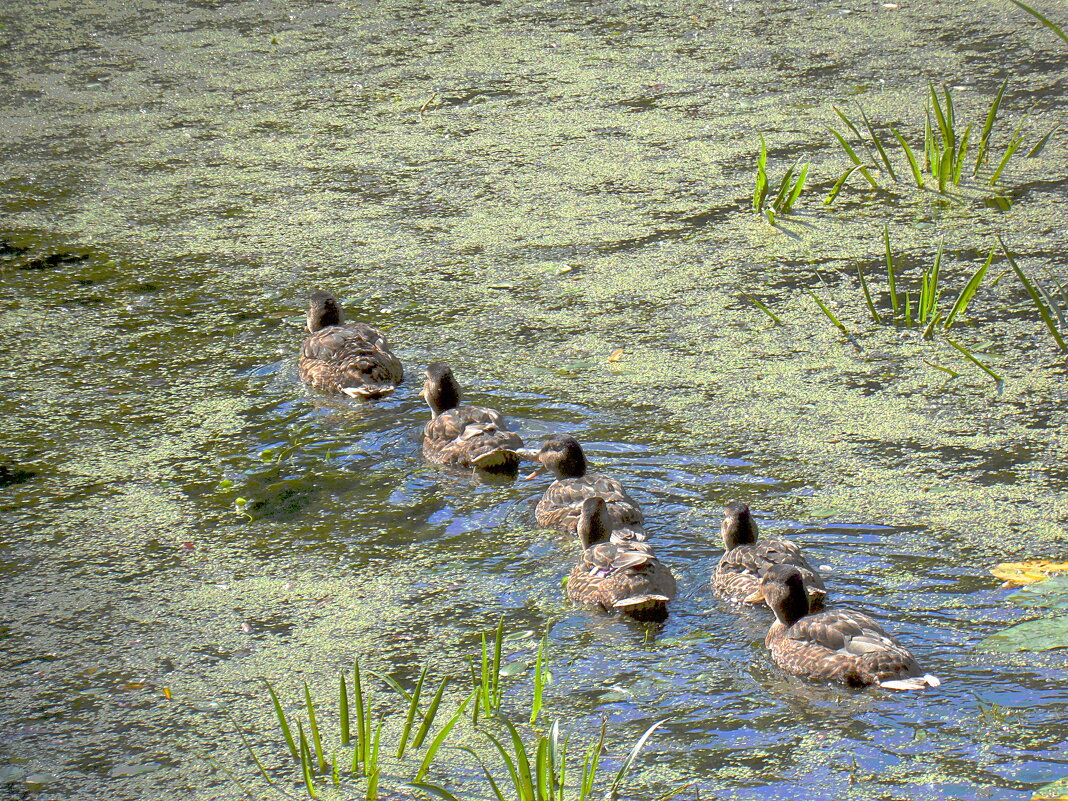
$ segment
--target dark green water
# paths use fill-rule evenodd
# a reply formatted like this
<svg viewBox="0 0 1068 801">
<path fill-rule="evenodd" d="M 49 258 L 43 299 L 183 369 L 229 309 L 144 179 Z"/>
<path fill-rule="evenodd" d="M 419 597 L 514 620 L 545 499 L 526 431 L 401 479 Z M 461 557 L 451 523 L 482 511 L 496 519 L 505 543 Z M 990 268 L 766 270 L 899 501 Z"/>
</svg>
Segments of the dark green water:
<svg viewBox="0 0 1068 801">
<path fill-rule="evenodd" d="M 867 321 L 855 268 L 879 275 L 884 221 L 912 281 L 945 235 L 947 301 L 1002 233 L 1029 271 L 1065 282 L 1066 132 L 1057 132 L 1039 157 L 1013 159 L 1002 183 L 1007 213 L 971 182 L 950 201 L 904 188 L 878 195 L 853 182 L 830 209 L 821 201 L 846 163 L 824 128 L 853 100 L 918 139 L 927 80 L 954 86 L 961 118 L 980 121 L 1003 78 L 1011 78 L 994 138 L 1000 153 L 1024 112 L 1031 143 L 1064 116 L 1068 47 L 1007 3 L 718 2 L 710 4 L 552 3 L 12 2 L 0 8 L 0 236 L 2 461 L 36 475 L 0 489 L 2 604 L 0 631 L 0 759 L 5 793 L 37 795 L 25 774 L 48 773 L 41 799 L 233 798 L 240 791 L 198 755 L 209 753 L 253 787 L 258 781 L 219 705 L 230 708 L 277 765 L 283 757 L 258 677 L 271 676 L 292 696 L 303 677 L 324 697 L 356 653 L 375 667 L 411 677 L 424 660 L 455 673 L 502 613 L 509 629 L 548 629 L 553 672 L 546 712 L 584 739 L 609 715 L 615 754 L 653 721 L 672 716 L 643 758 L 631 794 L 648 799 L 695 780 L 703 798 L 1028 799 L 1036 786 L 1068 774 L 1065 652 L 994 654 L 976 648 L 985 635 L 1038 613 L 1009 605 L 987 569 L 1002 560 L 1065 556 L 1065 364 L 1014 277 L 984 285 L 954 336 L 1004 376 L 1002 391 L 944 342 Z M 426 416 L 413 380 L 377 406 L 331 402 L 304 390 L 294 376 L 304 298 L 320 286 L 340 293 L 351 316 L 383 327 L 414 378 L 431 358 L 450 361 L 473 399 L 503 409 L 531 442 L 556 429 L 577 433 L 597 465 L 634 489 L 682 592 L 663 629 L 646 629 L 573 609 L 561 597 L 570 552 L 553 536 L 533 530 L 532 505 L 545 481 L 482 485 L 420 464 L 417 433 Z M 848 693 L 787 679 L 770 667 L 760 644 L 767 616 L 731 613 L 707 592 L 723 502 L 748 499 L 768 533 L 790 533 L 831 573 L 834 598 L 883 618 L 945 683 L 936 694 Z M 783 233 L 749 212 L 758 131 L 766 136 L 774 176 L 801 154 L 812 161 L 812 185 Z M 802 288 L 819 289 L 858 338 L 856 351 L 820 314 Z M 737 294 L 744 289 L 769 302 L 788 324 L 777 328 Z M 931 360 L 962 373 L 948 384 Z"/>
</svg>

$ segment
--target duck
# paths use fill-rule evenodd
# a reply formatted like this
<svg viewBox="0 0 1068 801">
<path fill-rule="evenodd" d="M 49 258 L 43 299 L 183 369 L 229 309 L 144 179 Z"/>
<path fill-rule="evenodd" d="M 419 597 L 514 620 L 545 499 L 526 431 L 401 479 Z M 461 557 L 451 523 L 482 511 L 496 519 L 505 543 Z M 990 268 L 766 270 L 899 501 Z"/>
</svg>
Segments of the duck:
<svg viewBox="0 0 1068 801">
<path fill-rule="evenodd" d="M 308 337 L 304 340 L 298 364 L 300 379 L 318 390 L 333 394 L 342 394 L 355 398 L 375 398 L 390 394 L 403 379 L 402 364 L 392 351 L 386 338 L 376 329 L 365 323 L 344 323 L 340 304 L 330 292 L 318 291 L 311 295 L 307 321 Z"/>
<path fill-rule="evenodd" d="M 575 534 L 583 500 L 592 497 L 604 498 L 613 525 L 612 538 L 613 542 L 644 541 L 648 538 L 643 526 L 644 517 L 640 507 L 617 480 L 590 471 L 582 447 L 574 437 L 564 434 L 556 434 L 546 439 L 539 450 L 523 449 L 518 452 L 521 457 L 539 463 L 557 479 L 546 490 L 536 507 L 535 514 L 538 525 Z"/>
<path fill-rule="evenodd" d="M 857 687 L 876 685 L 891 689 L 908 690 L 940 686 L 939 678 L 923 673 L 914 655 L 883 629 L 877 621 L 862 613 L 836 609 L 811 614 L 803 575 L 797 567 L 789 564 L 775 564 L 765 571 L 749 602 L 765 601 L 776 616 L 764 640 L 774 663 L 790 673 L 818 681 L 831 682 Z"/>
<path fill-rule="evenodd" d="M 524 444 L 520 436 L 509 430 L 504 417 L 496 410 L 475 406 L 460 406 L 461 390 L 450 367 L 442 363 L 431 363 L 427 369 L 422 395 L 431 410 L 431 420 L 424 426 L 422 450 L 424 457 L 431 463 L 476 469 L 493 473 L 516 473 L 520 459 L 517 452 Z"/>
<path fill-rule="evenodd" d="M 733 501 L 725 505 L 721 533 L 725 550 L 714 572 L 711 583 L 713 591 L 717 596 L 736 603 L 744 603 L 756 590 L 764 573 L 773 565 L 787 564 L 797 568 L 803 578 L 811 609 L 823 608 L 826 589 L 820 574 L 809 564 L 796 544 L 788 540 L 772 539 L 758 541 L 758 527 L 747 505 L 739 501 Z"/>
<path fill-rule="evenodd" d="M 582 500 L 576 527 L 578 537 L 584 549 L 567 582 L 568 599 L 582 604 L 597 605 L 608 611 L 616 611 L 638 620 L 662 620 L 667 614 L 667 605 L 676 595 L 676 583 L 670 569 L 656 558 L 649 544 L 642 542 L 611 542 L 612 521 L 608 506 L 603 498 L 595 496 Z"/>
</svg>

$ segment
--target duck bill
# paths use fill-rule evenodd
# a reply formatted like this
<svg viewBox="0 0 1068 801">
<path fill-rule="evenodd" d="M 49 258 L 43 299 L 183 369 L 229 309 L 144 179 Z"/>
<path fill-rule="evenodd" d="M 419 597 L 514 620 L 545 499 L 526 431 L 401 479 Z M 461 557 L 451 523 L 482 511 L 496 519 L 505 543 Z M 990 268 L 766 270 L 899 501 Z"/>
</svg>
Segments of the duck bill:
<svg viewBox="0 0 1068 801">
<path fill-rule="evenodd" d="M 765 598 L 761 590 L 758 587 L 758 589 L 744 598 L 744 602 L 750 604 L 759 604 L 765 602 Z"/>
</svg>

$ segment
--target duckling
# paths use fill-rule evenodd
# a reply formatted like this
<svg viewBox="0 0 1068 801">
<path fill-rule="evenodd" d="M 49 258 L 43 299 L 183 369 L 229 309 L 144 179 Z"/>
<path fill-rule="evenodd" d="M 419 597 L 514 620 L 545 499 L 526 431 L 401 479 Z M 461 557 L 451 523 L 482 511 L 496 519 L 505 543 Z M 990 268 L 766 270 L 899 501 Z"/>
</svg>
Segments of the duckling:
<svg viewBox="0 0 1068 801">
<path fill-rule="evenodd" d="M 676 583 L 671 571 L 656 558 L 649 544 L 638 542 L 611 543 L 612 522 L 608 507 L 602 497 L 585 498 L 580 505 L 580 514 L 576 525 L 577 533 L 584 550 L 579 562 L 572 571 L 567 584 L 567 597 L 574 602 L 600 605 L 603 609 L 618 611 L 639 620 L 662 620 L 667 614 L 667 604 L 676 595 Z"/>
<path fill-rule="evenodd" d="M 336 299 L 329 292 L 319 291 L 312 294 L 307 319 L 308 336 L 303 343 L 298 369 L 301 380 L 317 389 L 330 393 L 340 393 L 356 398 L 372 398 L 390 394 L 403 379 L 402 364 L 392 352 L 386 339 L 378 330 L 364 323 L 344 323 L 341 309 Z"/>
<path fill-rule="evenodd" d="M 583 499 L 599 496 L 605 500 L 613 525 L 612 538 L 613 542 L 644 541 L 647 537 L 643 527 L 644 517 L 640 508 L 619 482 L 606 476 L 588 471 L 588 464 L 581 446 L 573 436 L 559 433 L 546 439 L 540 450 L 524 449 L 519 452 L 521 457 L 538 462 L 556 477 L 536 506 L 536 519 L 541 526 L 575 533 Z"/>
<path fill-rule="evenodd" d="M 791 673 L 820 681 L 835 682 L 856 687 L 874 685 L 895 689 L 920 689 L 926 686 L 937 687 L 941 681 L 929 674 L 923 674 L 913 654 L 901 645 L 874 620 L 864 614 L 843 610 L 833 610 L 810 614 L 805 584 L 801 572 L 792 564 L 776 564 L 765 571 L 755 592 L 746 601 L 753 602 L 766 601 L 776 618 L 764 640 L 776 665 Z"/>
<path fill-rule="evenodd" d="M 758 528 L 747 504 L 734 500 L 725 507 L 721 531 L 725 550 L 712 577 L 712 590 L 720 597 L 735 602 L 743 602 L 757 589 L 762 575 L 774 564 L 787 564 L 796 567 L 803 577 L 810 607 L 814 609 L 822 608 L 826 594 L 824 582 L 818 572 L 806 561 L 797 545 L 787 540 L 773 539 L 758 541 Z"/>
<path fill-rule="evenodd" d="M 508 430 L 505 420 L 499 412 L 488 408 L 472 406 L 460 406 L 461 390 L 449 367 L 441 363 L 434 363 L 428 366 L 422 395 L 431 409 L 432 417 L 423 429 L 423 456 L 432 463 L 479 469 L 489 472 L 516 473 L 520 456 L 515 452 L 524 445 L 519 435 Z"/>
</svg>

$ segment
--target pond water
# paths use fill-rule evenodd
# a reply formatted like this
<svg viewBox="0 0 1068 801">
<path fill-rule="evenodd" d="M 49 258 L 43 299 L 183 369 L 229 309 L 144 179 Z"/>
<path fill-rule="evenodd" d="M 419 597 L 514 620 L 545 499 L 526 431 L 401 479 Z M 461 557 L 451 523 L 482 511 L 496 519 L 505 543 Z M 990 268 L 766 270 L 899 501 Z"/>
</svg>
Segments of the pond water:
<svg viewBox="0 0 1068 801">
<path fill-rule="evenodd" d="M 241 792 L 211 757 L 259 794 L 264 786 L 224 711 L 230 709 L 284 784 L 298 792 L 259 677 L 267 676 L 294 701 L 302 678 L 325 698 L 351 660 L 413 680 L 422 662 L 455 675 L 502 615 L 507 629 L 547 632 L 552 681 L 544 713 L 587 742 L 608 715 L 610 752 L 617 755 L 654 721 L 669 718 L 644 751 L 625 795 L 652 799 L 693 782 L 679 798 L 1029 799 L 1037 786 L 1068 775 L 1065 651 L 993 653 L 978 647 L 988 634 L 1045 612 L 1014 607 L 988 570 L 998 562 L 1065 555 L 1065 360 L 1002 259 L 951 335 L 1003 377 L 999 386 L 940 337 L 869 321 L 855 271 L 865 269 L 884 314 L 883 223 L 912 283 L 945 238 L 946 304 L 1002 234 L 1026 269 L 1052 286 L 1067 279 L 1065 128 L 1031 159 L 1023 152 L 1064 116 L 1068 46 L 1009 3 L 721 2 L 415 2 L 11 2 L 1 8 L 0 304 L 2 459 L 0 778 L 13 798 L 237 798 Z M 448 360 L 472 400 L 502 409 L 531 444 L 551 431 L 575 432 L 598 468 L 623 480 L 643 505 L 660 554 L 677 574 L 681 593 L 663 627 L 630 624 L 567 605 L 560 587 L 576 548 L 533 525 L 533 504 L 547 480 L 484 483 L 422 464 L 417 437 L 428 412 L 416 393 L 424 365 Z M 834 601 L 867 610 L 900 635 L 944 686 L 922 694 L 846 691 L 791 679 L 770 666 L 762 644 L 768 614 L 732 611 L 709 594 L 722 504 L 738 497 L 752 504 L 766 535 L 789 534 L 826 566 Z M 875 193 L 854 177 L 831 207 L 822 201 L 849 162 L 825 129 L 858 99 L 878 125 L 893 124 L 921 146 L 927 81 L 951 86 L 960 118 L 981 122 L 1003 79 L 1010 79 L 992 141 L 1001 153 L 1024 113 L 1029 140 L 994 190 L 969 179 L 947 197 L 901 185 Z M 393 340 L 410 378 L 391 399 L 371 405 L 334 401 L 303 389 L 294 372 L 306 296 L 316 287 L 337 291 L 351 317 L 379 325 Z M 751 211 L 758 134 L 764 133 L 773 180 L 801 155 L 813 170 L 795 213 L 774 229 Z M 464 797 L 486 797 L 459 753 L 443 752 L 437 776 Z M 804 289 L 817 290 L 852 331 L 856 348 L 825 319 Z M 763 299 L 786 323 L 777 327 L 739 293 Z M 505 702 L 519 708 L 529 680 L 508 682 Z"/>
</svg>

